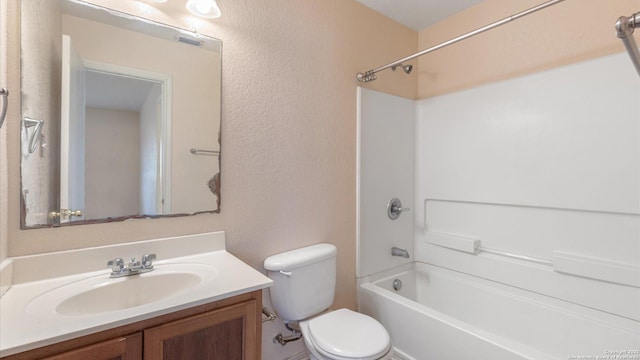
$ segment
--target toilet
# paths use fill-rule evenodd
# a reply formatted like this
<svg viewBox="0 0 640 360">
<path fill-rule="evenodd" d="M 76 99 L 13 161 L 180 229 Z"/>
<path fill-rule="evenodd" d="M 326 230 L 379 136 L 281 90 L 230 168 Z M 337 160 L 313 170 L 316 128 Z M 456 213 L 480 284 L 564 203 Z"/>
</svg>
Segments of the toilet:
<svg viewBox="0 0 640 360">
<path fill-rule="evenodd" d="M 312 360 L 389 360 L 392 354 L 390 336 L 384 327 L 376 320 L 366 315 L 347 309 L 326 311 L 334 301 L 336 280 L 336 247 L 330 244 L 322 243 L 270 256 L 264 262 L 264 266 L 274 283 L 270 290 L 272 304 L 279 317 L 291 328 L 298 326 Z"/>
</svg>

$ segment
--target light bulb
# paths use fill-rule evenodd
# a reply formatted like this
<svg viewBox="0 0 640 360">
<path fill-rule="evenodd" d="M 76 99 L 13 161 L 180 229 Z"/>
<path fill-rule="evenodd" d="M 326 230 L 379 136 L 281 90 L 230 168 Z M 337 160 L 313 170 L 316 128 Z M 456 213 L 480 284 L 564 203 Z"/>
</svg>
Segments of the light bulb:
<svg viewBox="0 0 640 360">
<path fill-rule="evenodd" d="M 196 3 L 196 8 L 198 13 L 202 14 L 206 14 L 209 10 L 210 9 L 210 5 L 204 2 L 201 1 Z"/>
<path fill-rule="evenodd" d="M 205 18 L 217 18 L 221 16 L 221 12 L 215 0 L 188 0 L 186 6 L 189 11 L 193 14 Z"/>
</svg>

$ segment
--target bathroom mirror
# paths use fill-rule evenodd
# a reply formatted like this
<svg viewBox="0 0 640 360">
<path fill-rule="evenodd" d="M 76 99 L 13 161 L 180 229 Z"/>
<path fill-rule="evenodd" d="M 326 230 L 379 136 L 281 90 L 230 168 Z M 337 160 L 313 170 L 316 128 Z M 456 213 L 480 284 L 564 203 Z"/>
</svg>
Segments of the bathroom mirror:
<svg viewBox="0 0 640 360">
<path fill-rule="evenodd" d="M 98 6 L 79 0 L 20 0 L 22 125 L 21 130 L 21 228 L 32 228 L 114 221 L 137 218 L 190 215 L 206 212 L 220 212 L 220 165 L 221 77 L 222 43 L 217 39 Z"/>
</svg>

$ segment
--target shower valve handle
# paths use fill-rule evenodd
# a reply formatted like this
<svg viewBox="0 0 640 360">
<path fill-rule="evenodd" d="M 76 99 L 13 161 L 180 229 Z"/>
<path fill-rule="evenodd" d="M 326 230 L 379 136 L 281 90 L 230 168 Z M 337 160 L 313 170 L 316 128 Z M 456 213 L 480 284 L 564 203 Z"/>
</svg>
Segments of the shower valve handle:
<svg viewBox="0 0 640 360">
<path fill-rule="evenodd" d="M 411 209 L 409 208 L 403 208 L 400 200 L 396 198 L 394 198 L 388 203 L 387 208 L 387 213 L 390 219 L 393 220 L 397 219 L 401 214 L 404 211 L 408 211 Z"/>
</svg>

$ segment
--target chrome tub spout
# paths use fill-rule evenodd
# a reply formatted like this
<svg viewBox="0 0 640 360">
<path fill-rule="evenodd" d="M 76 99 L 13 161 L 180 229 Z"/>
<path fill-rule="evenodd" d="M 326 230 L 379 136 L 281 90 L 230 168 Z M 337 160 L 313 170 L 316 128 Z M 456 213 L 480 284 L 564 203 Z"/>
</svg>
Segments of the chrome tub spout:
<svg viewBox="0 0 640 360">
<path fill-rule="evenodd" d="M 399 256 L 404 258 L 408 258 L 410 257 L 408 251 L 405 249 L 401 249 L 397 247 L 392 247 L 391 251 L 391 255 L 394 256 Z"/>
</svg>

